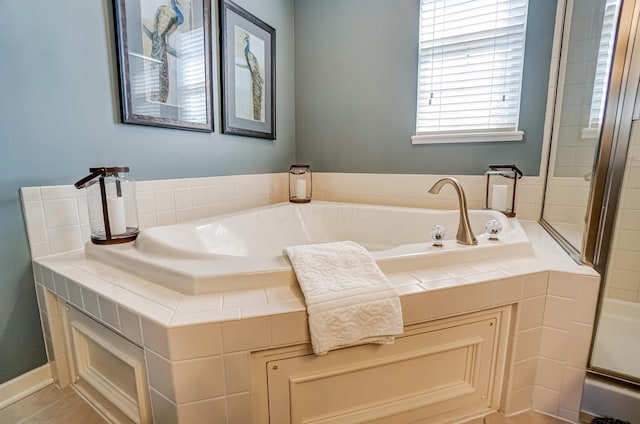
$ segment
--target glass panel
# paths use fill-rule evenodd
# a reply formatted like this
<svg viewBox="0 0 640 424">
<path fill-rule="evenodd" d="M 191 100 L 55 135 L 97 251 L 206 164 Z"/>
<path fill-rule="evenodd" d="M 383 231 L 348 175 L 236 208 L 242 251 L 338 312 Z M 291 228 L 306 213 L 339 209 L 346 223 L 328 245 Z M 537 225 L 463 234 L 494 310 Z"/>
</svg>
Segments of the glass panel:
<svg viewBox="0 0 640 424">
<path fill-rule="evenodd" d="M 591 359 L 592 367 L 611 371 L 629 379 L 640 381 L 640 361 L 637 356 L 640 349 L 640 171 L 640 121 L 634 121 L 629 144 L 620 200 L 618 207 L 605 280 L 606 282 L 599 321 Z"/>
<path fill-rule="evenodd" d="M 543 217 L 576 251 L 581 251 L 594 160 L 598 146 L 610 69 L 620 0 L 568 1 L 561 57 L 561 70 L 558 83 L 554 124 Z"/>
</svg>

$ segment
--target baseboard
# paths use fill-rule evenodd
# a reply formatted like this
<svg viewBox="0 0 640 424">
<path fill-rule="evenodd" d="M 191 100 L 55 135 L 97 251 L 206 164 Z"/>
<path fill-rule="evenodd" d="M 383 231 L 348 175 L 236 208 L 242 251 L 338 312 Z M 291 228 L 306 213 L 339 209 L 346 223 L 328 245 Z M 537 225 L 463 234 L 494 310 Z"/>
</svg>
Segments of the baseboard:
<svg viewBox="0 0 640 424">
<path fill-rule="evenodd" d="M 11 404 L 16 402 L 45 387 L 53 382 L 51 372 L 51 368 L 49 363 L 30 371 L 0 385 L 0 410 Z"/>
</svg>

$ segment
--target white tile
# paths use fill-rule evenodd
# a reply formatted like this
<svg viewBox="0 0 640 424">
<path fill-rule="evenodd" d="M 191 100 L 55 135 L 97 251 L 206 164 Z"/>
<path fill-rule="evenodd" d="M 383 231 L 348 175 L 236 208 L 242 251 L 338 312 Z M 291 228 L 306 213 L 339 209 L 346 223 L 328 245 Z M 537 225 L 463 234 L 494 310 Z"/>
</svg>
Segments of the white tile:
<svg viewBox="0 0 640 424">
<path fill-rule="evenodd" d="M 169 357 L 173 360 L 184 360 L 219 355 L 222 351 L 222 337 L 221 328 L 219 323 L 208 323 L 199 325 L 183 326 L 167 329 Z"/>
<path fill-rule="evenodd" d="M 520 301 L 522 294 L 523 281 L 521 277 L 516 277 L 506 278 L 502 277 L 502 279 L 497 279 L 492 282 L 493 296 L 493 305 L 500 305 L 512 303 Z"/>
<path fill-rule="evenodd" d="M 192 198 L 193 206 L 205 206 L 209 203 L 208 200 L 208 187 L 203 186 L 201 187 L 196 187 L 192 189 Z"/>
<path fill-rule="evenodd" d="M 47 268 L 43 267 L 41 271 L 42 273 L 42 283 L 45 287 L 53 292 L 55 292 L 55 287 L 53 271 Z"/>
<path fill-rule="evenodd" d="M 189 208 L 190 209 L 178 209 L 175 211 L 175 215 L 176 223 L 183 223 L 193 221 L 194 219 L 193 209 Z"/>
<path fill-rule="evenodd" d="M 147 369 L 147 373 L 150 386 L 172 402 L 176 402 L 176 396 L 174 383 L 173 379 L 172 364 L 170 361 L 149 349 L 145 349 L 144 351 Z"/>
<path fill-rule="evenodd" d="M 225 375 L 224 364 L 222 356 L 208 357 L 188 360 L 173 362 L 172 366 L 173 370 L 173 379 L 175 388 L 176 404 L 195 401 L 221 396 L 225 394 Z"/>
<path fill-rule="evenodd" d="M 20 193 L 22 201 L 23 202 L 37 202 L 41 201 L 40 191 L 40 187 L 23 187 L 21 188 L 20 189 Z"/>
<path fill-rule="evenodd" d="M 226 381 L 226 390 L 228 394 L 234 394 L 249 391 L 251 388 L 251 365 L 249 352 L 239 352 L 239 353 L 224 355 L 224 362 Z"/>
<path fill-rule="evenodd" d="M 84 287 L 81 287 L 82 296 L 84 305 L 84 310 L 98 318 L 100 318 L 100 311 L 98 301 L 98 297 L 96 293 Z"/>
<path fill-rule="evenodd" d="M 535 384 L 538 358 L 530 358 L 530 359 L 523 361 L 514 364 L 511 376 L 510 375 L 511 383 L 510 390 L 515 391 Z"/>
<path fill-rule="evenodd" d="M 175 404 L 163 396 L 158 392 L 156 390 L 150 389 L 150 393 L 153 415 L 153 422 L 156 424 L 178 424 L 177 408 Z"/>
<path fill-rule="evenodd" d="M 268 303 L 284 302 L 296 300 L 303 300 L 303 294 L 298 286 L 282 286 L 278 287 L 272 287 L 265 289 Z"/>
<path fill-rule="evenodd" d="M 104 322 L 116 329 L 119 330 L 120 328 L 117 310 L 116 305 L 111 301 L 99 295 L 98 298 L 98 302 L 100 310 L 101 318 Z"/>
<path fill-rule="evenodd" d="M 223 296 L 223 309 L 243 307 L 249 306 L 266 305 L 268 304 L 265 291 L 264 289 L 257 289 L 253 290 L 248 290 L 233 292 L 226 292 Z"/>
<path fill-rule="evenodd" d="M 545 309 L 546 300 L 545 296 L 538 296 L 540 297 L 525 299 L 518 304 L 518 331 L 523 331 L 542 326 Z"/>
<path fill-rule="evenodd" d="M 31 253 L 32 259 L 36 259 L 48 256 L 51 254 L 49 249 L 49 245 L 48 241 L 43 241 L 45 242 L 31 243 Z"/>
<path fill-rule="evenodd" d="M 540 349 L 540 345 L 542 338 L 543 332 L 541 328 L 535 328 L 517 333 L 514 357 L 514 361 L 518 362 L 524 360 L 536 357 L 539 355 Z"/>
<path fill-rule="evenodd" d="M 84 309 L 83 303 L 81 289 L 79 285 L 75 282 L 66 278 L 66 284 L 69 297 L 69 301 L 81 309 Z"/>
<path fill-rule="evenodd" d="M 560 394 L 558 391 L 552 390 L 539 386 L 535 386 L 534 389 L 532 406 L 534 410 L 548 414 L 556 416 L 558 412 Z"/>
<path fill-rule="evenodd" d="M 163 212 L 158 212 L 156 215 L 157 225 L 172 225 L 177 223 L 176 215 L 174 210 Z"/>
<path fill-rule="evenodd" d="M 67 300 L 69 300 L 69 295 L 67 289 L 65 278 L 61 275 L 55 272 L 54 271 L 53 275 L 55 290 L 56 293 L 60 296 Z"/>
<path fill-rule="evenodd" d="M 182 209 L 191 208 L 193 205 L 192 190 L 189 188 L 184 188 L 182 189 L 178 189 L 174 190 L 174 194 L 175 208 L 178 209 Z"/>
<path fill-rule="evenodd" d="M 49 243 L 49 249 L 51 254 L 57 254 L 75 250 L 82 249 L 84 245 L 81 233 L 79 226 L 68 227 L 56 228 L 47 230 Z"/>
<path fill-rule="evenodd" d="M 176 313 L 182 314 L 183 313 L 191 313 L 201 311 L 222 310 L 222 305 L 223 293 L 215 293 L 213 294 L 206 294 L 195 296 L 184 296 L 180 298 L 179 303 L 176 309 Z"/>
<path fill-rule="evenodd" d="M 227 422 L 226 401 L 224 397 L 216 398 L 182 404 L 177 407 L 179 422 L 194 424 L 200 424 L 223 423 Z"/>
<path fill-rule="evenodd" d="M 46 224 L 48 229 L 74 225 L 78 225 L 80 224 L 77 207 L 77 202 L 75 198 L 70 199 L 50 200 L 43 202 L 43 206 Z"/>
<path fill-rule="evenodd" d="M 410 271 L 409 274 L 417 279 L 422 282 L 428 283 L 428 282 L 450 278 L 449 274 L 447 274 L 441 270 L 431 269 L 425 269 L 421 270 Z"/>
<path fill-rule="evenodd" d="M 155 214 L 156 210 L 155 196 L 154 192 L 138 192 L 136 198 L 137 196 L 137 207 L 139 215 L 150 214 Z"/>
<path fill-rule="evenodd" d="M 80 191 L 72 185 L 67 186 L 52 186 L 40 187 L 40 192 L 42 200 L 55 200 L 62 199 L 75 198 L 80 195 Z"/>
<path fill-rule="evenodd" d="M 586 368 L 589 355 L 589 350 L 593 334 L 593 327 L 592 325 L 576 322 L 572 322 L 570 326 L 569 340 L 566 358 L 567 365 L 583 369 Z"/>
<path fill-rule="evenodd" d="M 563 377 L 562 385 L 560 393 L 559 404 L 560 407 L 571 411 L 580 411 L 580 406 L 586 372 L 585 370 L 571 367 L 565 367 Z"/>
<path fill-rule="evenodd" d="M 574 314 L 574 307 L 575 301 L 573 299 L 548 295 L 547 297 L 544 315 L 544 326 L 565 330 L 569 330 L 569 326 Z"/>
<path fill-rule="evenodd" d="M 249 393 L 244 393 L 233 395 L 227 397 L 228 417 L 228 424 L 244 424 L 253 422 L 252 414 L 253 408 L 252 409 L 251 394 Z"/>
<path fill-rule="evenodd" d="M 554 359 L 562 361 L 566 360 L 569 340 L 569 333 L 568 331 L 544 327 L 542 330 L 542 338 L 539 345 L 540 353 L 539 355 L 550 359 Z"/>
<path fill-rule="evenodd" d="M 163 191 L 158 191 L 154 193 L 155 197 L 155 210 L 159 213 L 164 212 L 176 210 L 174 198 L 174 194 L 173 190 L 165 190 Z"/>
<path fill-rule="evenodd" d="M 120 325 L 120 331 L 127 336 L 137 343 L 142 344 L 142 332 L 141 327 L 140 320 L 139 316 L 135 313 L 117 304 L 118 321 Z"/>
<path fill-rule="evenodd" d="M 267 316 L 263 318 L 255 318 L 224 322 L 222 324 L 222 332 L 224 351 L 229 353 L 246 350 L 259 349 L 269 347 L 271 343 L 271 323 Z"/>
<path fill-rule="evenodd" d="M 86 197 L 80 197 L 76 199 L 76 205 L 78 213 L 79 218 L 79 222 L 82 224 L 88 224 L 89 222 L 89 215 L 87 201 Z"/>
<path fill-rule="evenodd" d="M 47 241 L 47 236 L 45 220 L 41 202 L 28 202 L 23 205 L 25 216 L 25 221 L 27 225 L 27 230 L 30 244 Z"/>
<path fill-rule="evenodd" d="M 538 360 L 536 376 L 536 385 L 544 387 L 551 390 L 560 391 L 562 387 L 564 364 L 564 362 L 540 357 Z"/>
<path fill-rule="evenodd" d="M 145 347 L 150 349 L 166 358 L 170 357 L 167 329 L 161 324 L 141 316 L 142 337 Z"/>
</svg>

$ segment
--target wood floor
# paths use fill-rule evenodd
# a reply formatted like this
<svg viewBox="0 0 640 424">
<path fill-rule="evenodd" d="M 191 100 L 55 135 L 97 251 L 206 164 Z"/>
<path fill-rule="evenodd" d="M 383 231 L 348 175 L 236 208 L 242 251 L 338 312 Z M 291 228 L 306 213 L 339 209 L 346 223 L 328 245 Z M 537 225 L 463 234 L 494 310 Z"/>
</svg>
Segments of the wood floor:
<svg viewBox="0 0 640 424">
<path fill-rule="evenodd" d="M 59 390 L 55 386 L 50 385 L 20 401 L 0 410 L 0 423 L 5 424 L 102 424 L 107 423 L 69 387 Z M 469 424 L 565 424 L 567 422 L 534 412 L 527 412 L 516 416 L 507 418 L 498 413 L 466 423 Z"/>
<path fill-rule="evenodd" d="M 60 390 L 51 385 L 23 399 L 0 410 L 0 423 L 7 424 L 107 424 L 104 420 L 81 398 L 70 387 Z"/>
</svg>

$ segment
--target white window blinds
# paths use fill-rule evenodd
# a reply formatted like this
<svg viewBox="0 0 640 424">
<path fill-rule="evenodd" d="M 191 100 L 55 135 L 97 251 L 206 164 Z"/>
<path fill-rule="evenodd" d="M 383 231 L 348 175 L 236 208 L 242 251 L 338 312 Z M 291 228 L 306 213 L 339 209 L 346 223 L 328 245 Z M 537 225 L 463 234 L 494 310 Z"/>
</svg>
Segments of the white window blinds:
<svg viewBox="0 0 640 424">
<path fill-rule="evenodd" d="M 524 52 L 527 0 L 421 0 L 420 23 L 417 122 L 415 143 L 430 138 L 449 138 L 453 141 L 486 141 L 522 139 L 522 132 L 517 131 Z"/>
<path fill-rule="evenodd" d="M 619 0 L 606 0 L 602 27 L 595 73 L 589 120 L 589 128 L 594 129 L 599 129 L 602 122 L 608 82 L 611 65 L 613 47 L 619 8 L 618 6 Z M 598 132 L 594 137 L 600 136 Z"/>
</svg>

